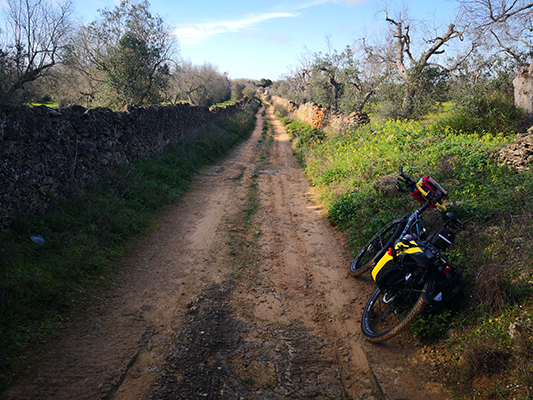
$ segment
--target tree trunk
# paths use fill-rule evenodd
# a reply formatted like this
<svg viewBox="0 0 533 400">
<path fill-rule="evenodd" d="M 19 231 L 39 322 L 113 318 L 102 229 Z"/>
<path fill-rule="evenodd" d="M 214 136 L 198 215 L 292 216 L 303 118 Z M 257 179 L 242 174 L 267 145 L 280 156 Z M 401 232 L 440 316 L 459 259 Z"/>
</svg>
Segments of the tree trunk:
<svg viewBox="0 0 533 400">
<path fill-rule="evenodd" d="M 340 83 L 336 81 L 333 77 L 330 77 L 329 80 L 331 87 L 332 85 L 333 91 L 333 102 L 332 107 L 334 111 L 338 111 L 338 101 L 341 85 Z"/>
<path fill-rule="evenodd" d="M 376 89 L 372 88 L 365 94 L 361 102 L 355 107 L 355 111 L 360 113 L 361 112 L 362 112 L 364 107 L 368 101 L 375 92 L 375 90 Z"/>
<path fill-rule="evenodd" d="M 404 84 L 404 95 L 401 110 L 401 118 L 408 118 L 412 116 L 413 108 L 413 98 L 415 95 L 414 88 L 414 84 L 407 80 Z"/>
<path fill-rule="evenodd" d="M 192 95 L 193 91 L 187 91 L 187 97 L 189 101 L 190 105 L 195 106 L 196 106 L 196 105 L 193 99 Z"/>
<path fill-rule="evenodd" d="M 533 60 L 527 69 L 526 67 L 520 71 L 517 77 L 513 80 L 514 90 L 515 105 L 525 110 L 529 121 L 533 122 Z"/>
</svg>

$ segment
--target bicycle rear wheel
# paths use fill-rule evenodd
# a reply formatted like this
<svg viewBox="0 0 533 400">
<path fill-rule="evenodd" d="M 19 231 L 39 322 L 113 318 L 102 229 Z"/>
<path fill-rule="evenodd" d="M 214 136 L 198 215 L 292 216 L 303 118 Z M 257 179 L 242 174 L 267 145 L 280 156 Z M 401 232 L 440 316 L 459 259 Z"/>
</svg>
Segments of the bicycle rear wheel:
<svg viewBox="0 0 533 400">
<path fill-rule="evenodd" d="M 371 342 L 378 343 L 389 339 L 396 335 L 409 324 L 422 312 L 426 304 L 422 297 L 422 286 L 415 284 L 415 277 L 409 277 L 401 289 L 394 293 L 383 292 L 381 289 L 377 288 L 371 296 L 363 312 L 361 323 L 361 330 L 364 337 Z"/>
<path fill-rule="evenodd" d="M 375 235 L 369 242 L 369 243 L 360 250 L 354 259 L 349 269 L 350 275 L 356 277 L 361 275 L 373 267 L 377 261 L 381 258 L 386 250 L 392 246 L 402 232 L 405 224 L 403 219 L 398 219 L 393 221 Z"/>
</svg>

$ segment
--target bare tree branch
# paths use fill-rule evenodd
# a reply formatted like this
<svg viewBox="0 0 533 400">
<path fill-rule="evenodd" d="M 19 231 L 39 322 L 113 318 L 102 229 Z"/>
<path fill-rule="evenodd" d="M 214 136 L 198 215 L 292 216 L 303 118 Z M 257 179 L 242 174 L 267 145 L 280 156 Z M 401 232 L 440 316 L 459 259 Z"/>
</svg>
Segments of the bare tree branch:
<svg viewBox="0 0 533 400">
<path fill-rule="evenodd" d="M 473 24 L 470 29 L 476 33 L 481 37 L 488 33 L 504 51 L 508 54 L 521 66 L 525 66 L 529 64 L 527 60 L 533 48 L 533 3 L 529 0 L 459 0 L 464 13 L 468 14 Z"/>
<path fill-rule="evenodd" d="M 5 96 L 8 99 L 12 98 L 15 92 L 23 88 L 26 83 L 33 81 L 45 75 L 49 69 L 58 63 L 67 44 L 68 37 L 71 31 L 71 19 L 73 11 L 73 4 L 71 0 L 58 3 L 53 3 L 47 0 L 7 0 L 5 12 L 7 27 L 5 32 L 8 52 L 13 61 L 14 71 L 12 78 L 12 83 Z"/>
</svg>

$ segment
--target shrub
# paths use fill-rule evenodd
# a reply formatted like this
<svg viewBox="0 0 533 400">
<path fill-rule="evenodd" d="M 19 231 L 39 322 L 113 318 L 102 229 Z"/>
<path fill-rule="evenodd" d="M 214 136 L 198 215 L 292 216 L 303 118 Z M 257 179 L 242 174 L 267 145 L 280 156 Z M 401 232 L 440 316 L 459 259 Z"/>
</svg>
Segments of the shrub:
<svg viewBox="0 0 533 400">
<path fill-rule="evenodd" d="M 440 120 L 437 124 L 438 129 L 450 129 L 456 131 L 461 131 L 467 133 L 480 133 L 485 132 L 510 134 L 519 132 L 525 128 L 525 121 L 523 112 L 515 106 L 513 99 L 500 91 L 493 91 L 486 93 L 465 95 L 461 102 L 457 103 L 450 116 Z"/>
<path fill-rule="evenodd" d="M 507 308 L 502 313 L 494 315 L 481 312 L 478 316 L 459 329 L 449 340 L 446 346 L 448 357 L 446 364 L 458 397 L 469 396 L 473 393 L 480 398 L 527 398 L 533 384 L 531 362 L 533 351 L 531 344 L 531 331 L 525 329 L 531 325 L 531 316 L 520 307 Z"/>
<path fill-rule="evenodd" d="M 440 337 L 449 329 L 451 316 L 451 310 L 446 310 L 438 314 L 430 314 L 416 318 L 410 325 L 409 328 L 415 337 L 419 340 L 435 339 Z"/>
</svg>

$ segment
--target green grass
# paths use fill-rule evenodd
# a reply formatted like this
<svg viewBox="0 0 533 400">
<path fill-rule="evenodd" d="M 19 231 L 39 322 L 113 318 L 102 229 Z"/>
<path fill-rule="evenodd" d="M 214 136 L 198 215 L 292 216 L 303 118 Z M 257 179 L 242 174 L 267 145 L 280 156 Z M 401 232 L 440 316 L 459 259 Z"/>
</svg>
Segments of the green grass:
<svg viewBox="0 0 533 400">
<path fill-rule="evenodd" d="M 437 105 L 437 110 L 426 115 L 423 119 L 424 122 L 430 122 L 428 123 L 434 122 L 440 119 L 449 117 L 453 111 L 454 105 L 452 102 L 439 102 Z"/>
<path fill-rule="evenodd" d="M 379 223 L 405 211 L 405 205 L 412 210 L 416 204 L 404 195 L 386 199 L 373 188 L 373 183 L 385 175 L 396 174 L 400 166 L 415 179 L 429 173 L 449 191 L 449 200 L 462 204 L 454 210 L 461 217 L 478 221 L 484 221 L 529 205 L 533 190 L 532 174 L 528 172 L 519 173 L 506 166 L 499 166 L 493 156 L 511 139 L 501 134 L 468 134 L 448 130 L 444 132 L 438 131 L 431 125 L 410 121 L 390 121 L 380 124 L 371 124 L 357 130 L 335 134 L 318 133 L 308 127 L 302 127 L 300 122 L 289 121 L 287 127 L 293 138 L 293 145 L 298 157 L 303 161 L 307 173 L 314 185 L 320 187 L 323 200 L 328 204 L 330 220 L 344 230 L 363 229 L 375 219 Z M 362 240 L 369 239 L 370 232 Z"/>
<path fill-rule="evenodd" d="M 223 107 L 229 105 L 231 105 L 239 101 L 241 101 L 240 100 L 232 98 L 233 99 L 228 100 L 224 102 L 218 103 L 213 105 L 212 107 Z"/>
<path fill-rule="evenodd" d="M 39 103 L 30 103 L 26 104 L 27 106 L 31 108 L 39 106 L 45 106 L 51 108 L 53 108 L 58 107 L 59 103 L 51 101 L 47 102 Z"/>
<path fill-rule="evenodd" d="M 197 140 L 171 145 L 160 155 L 131 164 L 123 165 L 115 171 L 103 177 L 80 195 L 58 203 L 50 212 L 42 216 L 25 215 L 18 218 L 9 229 L 0 233 L 0 392 L 8 381 L 8 374 L 18 372 L 20 356 L 28 361 L 33 351 L 32 344 L 66 326 L 70 313 L 87 305 L 93 291 L 105 284 L 106 279 L 116 268 L 122 255 L 131 243 L 146 234 L 159 214 L 169 205 L 176 202 L 187 189 L 189 183 L 197 170 L 221 157 L 252 133 L 255 123 L 256 103 L 252 103 L 247 109 L 200 133 Z M 29 238 L 34 234 L 40 234 L 46 242 L 34 244 Z"/>
</svg>

